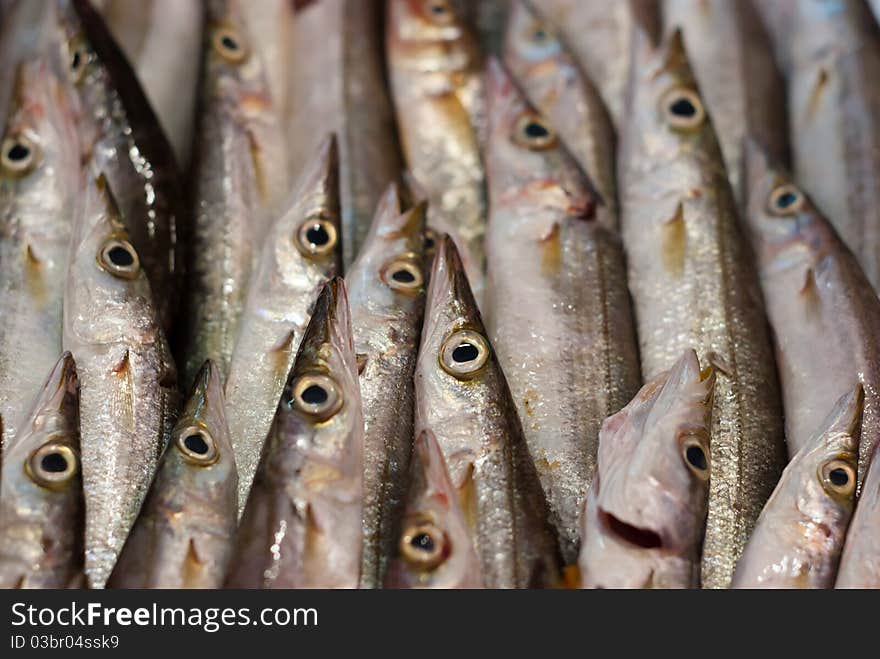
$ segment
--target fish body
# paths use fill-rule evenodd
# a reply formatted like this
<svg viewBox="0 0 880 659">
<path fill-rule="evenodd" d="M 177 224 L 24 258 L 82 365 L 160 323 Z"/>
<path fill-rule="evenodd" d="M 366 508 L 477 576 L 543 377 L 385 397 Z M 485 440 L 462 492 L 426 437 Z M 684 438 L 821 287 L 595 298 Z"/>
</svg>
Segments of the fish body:
<svg viewBox="0 0 880 659">
<path fill-rule="evenodd" d="M 414 442 L 410 482 L 396 550 L 396 555 L 390 566 L 386 581 L 386 587 L 406 589 L 410 588 L 461 589 L 482 587 L 481 564 L 470 535 L 470 529 L 460 499 L 460 491 L 452 483 L 441 448 L 431 431 L 424 431 Z"/>
<path fill-rule="evenodd" d="M 64 353 L 55 365 L 43 387 L 38 393 L 29 414 L 18 430 L 17 440 L 4 456 L 0 490 L 0 588 L 61 588 L 78 587 L 82 584 L 84 557 L 83 543 L 84 525 L 84 505 L 79 453 L 78 387 L 75 363 L 69 353 Z"/>
<path fill-rule="evenodd" d="M 714 455 L 707 526 L 703 551 L 702 585 L 713 588 L 728 587 L 737 559 L 785 463 L 781 404 L 759 284 L 747 242 L 740 233 L 735 202 L 723 165 L 721 152 L 687 60 L 679 31 L 658 46 L 641 30 L 635 38 L 633 78 L 630 89 L 627 124 L 622 136 L 619 162 L 623 236 L 628 258 L 629 284 L 634 302 L 643 376 L 647 379 L 669 368 L 685 349 L 692 348 L 719 372 L 711 437 Z"/>
<path fill-rule="evenodd" d="M 386 49 L 391 90 L 406 163 L 409 171 L 429 201 L 428 225 L 439 233 L 448 233 L 456 243 L 479 302 L 483 287 L 484 254 L 482 246 L 486 217 L 485 176 L 480 151 L 481 137 L 485 130 L 485 108 L 481 57 L 476 39 L 464 19 L 464 13 L 448 0 L 430 3 L 419 0 L 390 0 L 386 12 Z"/>
<path fill-rule="evenodd" d="M 144 269 L 128 234 L 107 179 L 101 176 L 87 184 L 81 209 L 74 224 L 64 302 L 63 347 L 75 356 L 81 388 L 80 399 L 82 471 L 86 505 L 86 571 L 90 588 L 103 587 L 145 497 L 172 425 L 177 403 L 176 372 Z"/>
<path fill-rule="evenodd" d="M 355 347 L 358 358 L 364 414 L 364 540 L 361 576 L 361 587 L 378 587 L 382 582 L 388 557 L 393 553 L 395 527 L 400 516 L 408 463 L 412 448 L 414 403 L 413 376 L 418 350 L 425 295 L 425 278 L 423 274 L 423 237 L 425 206 L 421 204 L 405 212 L 401 211 L 397 187 L 393 183 L 382 198 L 370 232 L 363 244 L 358 258 L 346 274 Z"/>
<path fill-rule="evenodd" d="M 415 377 L 416 397 L 416 434 L 429 429 L 436 435 L 455 487 L 461 489 L 470 531 L 481 562 L 484 585 L 490 588 L 521 588 L 551 586 L 558 584 L 559 553 L 556 539 L 548 520 L 547 504 L 503 372 L 489 340 L 452 238 L 444 236 L 438 245 L 427 295 L 425 319 Z"/>
<path fill-rule="evenodd" d="M 342 242 L 344 268 L 349 268 L 356 258 L 369 230 L 374 211 L 388 183 L 399 178 L 403 165 L 395 130 L 394 115 L 384 79 L 381 18 L 382 6 L 378 0 L 317 0 L 297 11 L 290 69 L 291 98 L 288 110 L 287 124 L 290 147 L 289 155 L 293 173 L 299 174 L 322 136 L 332 132 L 336 134 L 339 146 Z"/>
<path fill-rule="evenodd" d="M 785 108 L 785 87 L 781 74 L 776 66 L 771 42 L 753 5 L 753 0 L 664 0 L 663 16 L 667 33 L 680 27 L 694 72 L 717 134 L 730 181 L 738 201 L 743 203 L 743 141 L 748 136 L 760 139 L 777 162 L 787 162 L 788 129 Z"/>
<path fill-rule="evenodd" d="M 593 480 L 586 501 L 579 565 L 583 588 L 693 588 L 699 586 L 700 550 L 707 511 L 710 474 L 713 466 L 710 436 L 715 374 L 711 367 L 702 372 L 695 352 L 689 349 L 669 371 L 659 375 L 644 386 L 630 403 L 603 423 L 599 443 L 598 473 Z"/>
<path fill-rule="evenodd" d="M 157 473 L 137 520 L 124 546 L 108 583 L 109 588 L 218 588 L 222 586 L 231 552 L 238 519 L 237 476 L 225 415 L 222 383 L 218 369 L 209 361 L 198 375 L 157 469 Z"/>
<path fill-rule="evenodd" d="M 529 449 L 541 480 L 566 561 L 576 563 L 580 538 L 580 518 L 586 492 L 595 471 L 600 428 L 603 420 L 621 409 L 640 387 L 640 375 L 636 339 L 627 286 L 625 260 L 613 209 L 603 204 L 592 185 L 563 146 L 555 128 L 529 105 L 508 76 L 494 60 L 488 74 L 490 126 L 486 159 L 491 209 L 487 232 L 488 278 L 485 309 L 491 340 L 515 401 Z"/>
<path fill-rule="evenodd" d="M 833 586 L 848 524 L 853 511 L 856 490 L 860 416 L 863 402 L 861 384 L 840 398 L 814 435 L 792 458 L 764 509 L 737 567 L 732 584 L 734 588 L 829 588 Z"/>
<path fill-rule="evenodd" d="M 274 211 L 281 196 L 289 194 L 284 176 L 286 165 L 281 117 L 271 95 L 265 68 L 248 30 L 241 3 L 237 0 L 213 0 L 206 5 L 207 25 L 204 36 L 202 86 L 193 170 L 194 200 L 193 215 L 194 227 L 188 287 L 186 291 L 187 321 L 184 369 L 184 381 L 191 382 L 206 359 L 213 360 L 225 378 L 228 373 L 249 284 L 268 224 L 275 220 Z"/>
<path fill-rule="evenodd" d="M 859 483 L 864 479 L 872 453 L 880 438 L 880 372 L 880 301 L 856 259 L 809 197 L 782 168 L 774 164 L 760 145 L 751 140 L 746 149 L 748 204 L 747 219 L 775 344 L 776 359 L 784 402 L 786 437 L 789 455 L 793 457 L 810 444 L 828 412 L 839 398 L 852 389 L 854 382 L 860 382 L 864 390 L 864 410 L 862 414 L 859 455 Z"/>
<path fill-rule="evenodd" d="M 338 277 L 324 286 L 283 393 L 240 525 L 226 587 L 245 588 L 357 588 L 359 580 L 362 541 L 363 417 L 347 298 L 343 280 Z"/>
<path fill-rule="evenodd" d="M 331 137 L 325 139 L 302 174 L 287 209 L 270 225 L 261 249 L 258 265 L 252 277 L 225 386 L 229 427 L 239 475 L 239 506 L 243 509 L 277 405 L 310 317 L 316 299 L 324 284 L 341 269 L 338 155 L 335 138 Z"/>
<path fill-rule="evenodd" d="M 24 422 L 30 402 L 40 389 L 61 351 L 62 300 L 76 196 L 80 187 L 81 173 L 74 101 L 44 59 L 20 63 L 15 79 L 10 114 L 0 144 L 0 319 L 0 436 L 3 448 L 11 445 L 18 427 Z"/>
<path fill-rule="evenodd" d="M 533 106 L 548 119 L 561 140 L 591 181 L 603 204 L 608 210 L 607 216 L 613 230 L 617 228 L 617 195 L 615 177 L 615 142 L 613 125 L 598 90 L 582 71 L 561 37 L 550 24 L 529 8 L 525 0 L 515 0 L 512 4 L 505 37 L 504 63 L 514 78 L 520 85 Z"/>
<path fill-rule="evenodd" d="M 170 329 L 176 311 L 179 285 L 182 268 L 181 240 L 185 226 L 180 174 L 173 151 L 131 67 L 101 18 L 87 0 L 58 0 L 56 16 L 61 43 L 61 57 L 83 109 L 80 133 L 91 171 L 104 172 L 113 189 L 125 227 L 138 253 L 155 295 L 161 319 L 166 329 Z"/>
</svg>

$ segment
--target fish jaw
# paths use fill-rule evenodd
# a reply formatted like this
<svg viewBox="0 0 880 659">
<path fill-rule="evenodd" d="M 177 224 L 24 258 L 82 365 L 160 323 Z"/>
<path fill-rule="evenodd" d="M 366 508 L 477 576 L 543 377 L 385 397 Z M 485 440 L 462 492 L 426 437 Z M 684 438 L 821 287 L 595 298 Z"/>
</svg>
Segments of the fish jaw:
<svg viewBox="0 0 880 659">
<path fill-rule="evenodd" d="M 598 475 L 589 493 L 580 562 L 582 574 L 588 575 L 587 583 L 602 583 L 603 570 L 608 569 L 622 579 L 626 570 L 612 569 L 618 552 L 634 565 L 644 564 L 643 569 L 634 571 L 632 585 L 637 588 L 651 565 L 653 584 L 659 584 L 664 571 L 658 567 L 668 559 L 676 566 L 697 562 L 707 509 L 709 472 L 711 468 L 709 438 L 715 377 L 713 370 L 701 371 L 695 351 L 690 350 L 669 370 L 648 383 L 624 409 L 606 420 L 600 433 Z M 694 587 L 694 581 L 679 582 L 678 587 Z M 685 571 L 689 577 L 697 573 L 695 569 Z"/>
</svg>

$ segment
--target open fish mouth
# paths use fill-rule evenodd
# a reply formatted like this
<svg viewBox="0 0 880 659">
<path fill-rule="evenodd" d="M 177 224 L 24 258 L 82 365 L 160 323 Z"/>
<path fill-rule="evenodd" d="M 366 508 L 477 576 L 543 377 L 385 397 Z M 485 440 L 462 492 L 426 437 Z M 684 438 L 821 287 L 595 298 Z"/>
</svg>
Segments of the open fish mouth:
<svg viewBox="0 0 880 659">
<path fill-rule="evenodd" d="M 663 538 L 656 532 L 652 530 L 634 525 L 624 521 L 612 514 L 604 510 L 600 510 L 600 517 L 602 525 L 610 534 L 627 543 L 645 549 L 663 549 Z"/>
</svg>

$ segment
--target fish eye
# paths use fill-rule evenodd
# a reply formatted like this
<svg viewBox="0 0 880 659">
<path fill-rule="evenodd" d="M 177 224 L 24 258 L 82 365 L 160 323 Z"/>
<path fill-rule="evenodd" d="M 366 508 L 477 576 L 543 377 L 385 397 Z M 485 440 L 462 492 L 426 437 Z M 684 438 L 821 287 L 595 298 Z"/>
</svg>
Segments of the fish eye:
<svg viewBox="0 0 880 659">
<path fill-rule="evenodd" d="M 820 469 L 820 479 L 825 490 L 832 496 L 838 496 L 849 497 L 853 495 L 856 487 L 856 477 L 854 467 L 847 461 L 840 458 L 836 458 L 825 463 Z"/>
<path fill-rule="evenodd" d="M 104 243 L 99 252 L 98 261 L 101 267 L 115 277 L 126 279 L 134 279 L 138 276 L 140 269 L 139 259 L 136 250 L 127 240 L 111 238 Z"/>
<path fill-rule="evenodd" d="M 0 166 L 6 172 L 14 176 L 23 176 L 33 170 L 37 163 L 39 152 L 38 147 L 28 138 L 24 135 L 19 134 L 8 137 L 3 140 L 0 152 Z"/>
<path fill-rule="evenodd" d="M 477 332 L 471 330 L 463 329 L 455 332 L 446 339 L 441 347 L 440 358 L 441 366 L 445 371 L 459 379 L 468 379 L 479 373 L 487 363 L 490 353 L 490 348 L 487 339 Z"/>
<path fill-rule="evenodd" d="M 238 32 L 231 28 L 226 27 L 217 29 L 214 33 L 212 39 L 212 44 L 215 50 L 227 61 L 233 63 L 241 63 L 246 57 L 248 52 L 247 45 L 244 39 Z"/>
<path fill-rule="evenodd" d="M 706 118 L 705 109 L 699 96 L 695 91 L 685 88 L 676 88 L 667 92 L 663 97 L 661 105 L 666 120 L 673 129 L 685 131 L 693 130 L 701 126 Z"/>
<path fill-rule="evenodd" d="M 407 293 L 417 292 L 421 287 L 423 283 L 423 276 L 420 267 L 410 259 L 406 258 L 398 258 L 383 267 L 381 274 L 383 281 L 393 290 L 398 292 Z"/>
<path fill-rule="evenodd" d="M 442 531 L 432 524 L 426 523 L 409 525 L 401 535 L 399 547 L 401 555 L 410 566 L 419 570 L 432 570 L 444 562 L 448 556 L 446 536 Z"/>
<path fill-rule="evenodd" d="M 188 462 L 201 466 L 208 466 L 217 462 L 220 456 L 216 443 L 206 428 L 198 426 L 191 426 L 178 433 L 175 444 L 177 448 Z"/>
<path fill-rule="evenodd" d="M 293 383 L 285 401 L 290 408 L 298 411 L 318 421 L 326 421 L 336 414 L 342 406 L 343 400 L 340 390 L 335 381 L 328 376 L 317 374 L 309 374 L 298 377 Z"/>
<path fill-rule="evenodd" d="M 88 56 L 83 46 L 81 44 L 68 46 L 68 67 L 74 83 L 79 83 L 82 79 L 85 73 Z"/>
<path fill-rule="evenodd" d="M 448 0 L 427 0 L 425 3 L 426 12 L 432 21 L 438 24 L 448 24 L 452 22 L 454 18 L 453 12 Z"/>
<path fill-rule="evenodd" d="M 699 439 L 691 436 L 684 439 L 682 443 L 682 456 L 689 469 L 702 480 L 706 480 L 709 476 L 710 470 L 710 460 L 706 450 Z"/>
<path fill-rule="evenodd" d="M 423 236 L 423 247 L 426 255 L 430 256 L 436 248 L 436 240 L 437 242 L 436 233 L 432 229 L 428 228 L 429 229 L 425 229 Z"/>
<path fill-rule="evenodd" d="M 333 223 L 322 217 L 318 216 L 307 220 L 298 228 L 295 237 L 295 242 L 300 251 L 307 257 L 322 257 L 333 252 L 338 240 L 337 230 Z"/>
<path fill-rule="evenodd" d="M 76 452 L 69 446 L 63 443 L 55 441 L 51 441 L 36 449 L 26 463 L 26 470 L 31 479 L 38 485 L 48 488 L 55 488 L 63 485 L 70 481 L 79 471 L 79 461 Z"/>
<path fill-rule="evenodd" d="M 805 202 L 804 196 L 800 189 L 791 184 L 783 184 L 774 188 L 770 194 L 768 202 L 768 209 L 771 214 L 779 216 L 788 216 L 796 214 L 802 210 Z"/>
<path fill-rule="evenodd" d="M 533 113 L 529 112 L 521 116 L 515 124 L 513 138 L 515 143 L 531 150 L 542 150 L 550 148 L 555 145 L 557 140 L 555 132 L 543 118 Z"/>
</svg>

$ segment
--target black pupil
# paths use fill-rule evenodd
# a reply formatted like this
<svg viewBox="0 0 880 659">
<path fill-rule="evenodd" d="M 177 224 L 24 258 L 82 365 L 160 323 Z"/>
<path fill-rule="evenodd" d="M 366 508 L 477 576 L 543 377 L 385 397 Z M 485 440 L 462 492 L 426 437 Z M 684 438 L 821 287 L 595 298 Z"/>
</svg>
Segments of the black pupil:
<svg viewBox="0 0 880 659">
<path fill-rule="evenodd" d="M 435 244 L 435 240 L 433 236 L 429 235 L 425 237 L 424 245 L 426 249 L 430 249 L 434 248 Z"/>
<path fill-rule="evenodd" d="M 442 4 L 436 3 L 431 5 L 431 11 L 437 15 L 443 15 L 446 11 L 446 7 Z"/>
<path fill-rule="evenodd" d="M 318 385 L 311 385 L 302 392 L 301 397 L 302 401 L 311 405 L 319 405 L 325 403 L 328 398 L 328 393 L 324 388 Z"/>
<path fill-rule="evenodd" d="M 413 537 L 410 541 L 411 546 L 417 549 L 430 553 L 434 551 L 435 547 L 434 541 L 430 534 L 426 533 L 419 533 Z"/>
<path fill-rule="evenodd" d="M 193 434 L 186 437 L 184 441 L 184 444 L 188 450 L 195 454 L 204 455 L 209 452 L 209 446 L 201 434 Z"/>
<path fill-rule="evenodd" d="M 45 455 L 41 460 L 41 467 L 45 472 L 56 473 L 61 473 L 67 470 L 67 459 L 61 454 L 56 452 Z"/>
<path fill-rule="evenodd" d="M 81 61 L 81 56 L 79 52 L 75 51 L 72 56 L 71 67 L 75 70 L 79 68 Z"/>
<path fill-rule="evenodd" d="M 692 102 L 686 98 L 679 98 L 670 105 L 670 111 L 675 115 L 681 117 L 690 118 L 695 116 L 697 111 L 696 108 Z"/>
<path fill-rule="evenodd" d="M 540 28 L 539 28 L 535 30 L 534 35 L 535 40 L 541 41 L 545 39 L 546 37 L 546 33 L 544 29 Z"/>
<path fill-rule="evenodd" d="M 847 485 L 849 478 L 847 471 L 841 468 L 837 468 L 832 470 L 829 474 L 829 478 L 833 485 L 840 487 Z"/>
<path fill-rule="evenodd" d="M 7 156 L 10 161 L 16 162 L 25 160 L 30 154 L 30 149 L 24 145 L 16 143 L 7 151 Z"/>
<path fill-rule="evenodd" d="M 547 137 L 550 133 L 545 126 L 537 122 L 531 121 L 525 127 L 525 133 L 529 138 L 538 139 Z"/>
<path fill-rule="evenodd" d="M 791 192 L 786 192 L 778 197 L 777 203 L 779 207 L 784 209 L 790 207 L 796 203 L 798 197 L 795 193 Z"/>
<path fill-rule="evenodd" d="M 121 246 L 114 246 L 109 250 L 108 255 L 109 260 L 117 267 L 127 267 L 133 265 L 134 259 L 129 250 Z"/>
<path fill-rule="evenodd" d="M 472 361 L 478 358 L 479 352 L 475 346 L 469 343 L 463 343 L 454 349 L 452 355 L 453 360 L 459 363 Z"/>
<path fill-rule="evenodd" d="M 329 241 L 329 234 L 322 224 L 315 224 L 307 230 L 306 235 L 307 238 L 310 243 L 316 246 L 321 246 L 326 245 Z"/>
<path fill-rule="evenodd" d="M 221 42 L 224 47 L 229 50 L 234 51 L 238 50 L 239 46 L 236 40 L 232 37 L 228 35 L 222 36 Z"/>
<path fill-rule="evenodd" d="M 686 451 L 686 457 L 689 463 L 694 467 L 702 471 L 707 469 L 707 463 L 705 454 L 701 448 L 697 446 L 689 446 Z"/>
<path fill-rule="evenodd" d="M 415 277 L 409 270 L 403 269 L 394 271 L 391 278 L 397 282 L 404 283 L 411 283 L 415 281 Z"/>
</svg>

